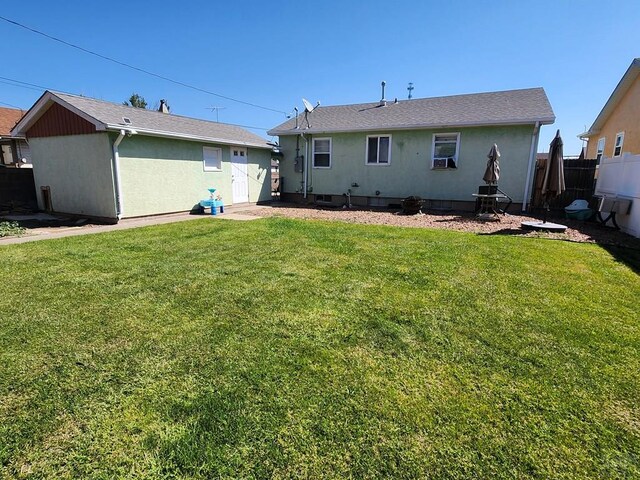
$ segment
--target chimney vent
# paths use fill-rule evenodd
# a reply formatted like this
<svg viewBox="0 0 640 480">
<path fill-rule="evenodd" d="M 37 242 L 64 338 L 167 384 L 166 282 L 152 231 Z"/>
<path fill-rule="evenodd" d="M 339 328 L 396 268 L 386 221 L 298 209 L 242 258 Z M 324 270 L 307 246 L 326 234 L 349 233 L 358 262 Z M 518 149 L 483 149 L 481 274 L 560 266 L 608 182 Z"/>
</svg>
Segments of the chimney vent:
<svg viewBox="0 0 640 480">
<path fill-rule="evenodd" d="M 385 90 L 386 82 L 384 81 L 381 82 L 382 92 L 382 96 L 380 102 L 380 106 L 386 106 L 387 104 L 385 97 Z"/>
<path fill-rule="evenodd" d="M 161 99 L 160 101 L 160 105 L 158 109 L 159 112 L 166 113 L 168 114 L 169 112 L 169 107 L 167 104 L 165 99 Z"/>
</svg>

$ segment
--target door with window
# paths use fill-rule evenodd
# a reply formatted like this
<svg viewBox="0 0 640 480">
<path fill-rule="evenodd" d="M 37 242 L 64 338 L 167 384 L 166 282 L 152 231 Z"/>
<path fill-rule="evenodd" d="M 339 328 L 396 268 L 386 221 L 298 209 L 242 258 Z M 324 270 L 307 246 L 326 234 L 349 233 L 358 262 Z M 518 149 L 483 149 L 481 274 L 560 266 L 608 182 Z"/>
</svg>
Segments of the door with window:
<svg viewBox="0 0 640 480">
<path fill-rule="evenodd" d="M 247 162 L 247 150 L 243 148 L 231 147 L 232 186 L 232 199 L 233 203 L 244 203 L 249 202 L 248 175 Z"/>
</svg>

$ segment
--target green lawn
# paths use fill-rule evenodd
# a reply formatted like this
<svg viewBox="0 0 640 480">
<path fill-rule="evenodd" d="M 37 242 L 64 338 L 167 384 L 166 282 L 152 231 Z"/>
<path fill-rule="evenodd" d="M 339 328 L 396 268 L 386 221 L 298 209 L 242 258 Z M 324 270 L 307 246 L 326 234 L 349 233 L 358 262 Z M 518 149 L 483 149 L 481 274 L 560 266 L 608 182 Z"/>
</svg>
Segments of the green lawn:
<svg viewBox="0 0 640 480">
<path fill-rule="evenodd" d="M 599 246 L 535 239 L 272 218 L 245 222 L 206 219 L 133 230 L 0 247 L 0 477 L 22 478 L 640 478 L 640 276 Z"/>
</svg>

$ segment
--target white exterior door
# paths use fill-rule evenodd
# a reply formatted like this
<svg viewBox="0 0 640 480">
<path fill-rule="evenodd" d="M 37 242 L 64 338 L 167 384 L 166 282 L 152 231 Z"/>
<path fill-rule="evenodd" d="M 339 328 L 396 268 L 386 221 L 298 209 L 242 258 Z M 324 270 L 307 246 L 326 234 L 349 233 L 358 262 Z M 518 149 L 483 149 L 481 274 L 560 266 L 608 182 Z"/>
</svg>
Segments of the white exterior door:
<svg viewBox="0 0 640 480">
<path fill-rule="evenodd" d="M 244 203 L 249 202 L 248 177 L 247 162 L 247 151 L 245 148 L 231 147 L 232 186 L 232 199 L 233 203 Z"/>
</svg>

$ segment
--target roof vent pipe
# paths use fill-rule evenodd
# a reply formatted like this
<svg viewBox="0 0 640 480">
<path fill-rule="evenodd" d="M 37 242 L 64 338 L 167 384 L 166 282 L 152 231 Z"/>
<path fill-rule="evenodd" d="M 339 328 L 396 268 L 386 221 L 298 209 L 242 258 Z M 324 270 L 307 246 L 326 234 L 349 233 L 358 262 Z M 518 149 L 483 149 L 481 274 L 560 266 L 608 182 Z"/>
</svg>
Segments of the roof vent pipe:
<svg viewBox="0 0 640 480">
<path fill-rule="evenodd" d="M 385 97 L 385 90 L 386 82 L 384 81 L 381 82 L 382 92 L 382 96 L 380 102 L 380 106 L 386 106 L 387 103 Z"/>
<path fill-rule="evenodd" d="M 169 113 L 169 108 L 167 104 L 165 99 L 161 99 L 160 101 L 160 105 L 158 109 L 159 112 L 165 113 Z"/>
</svg>

